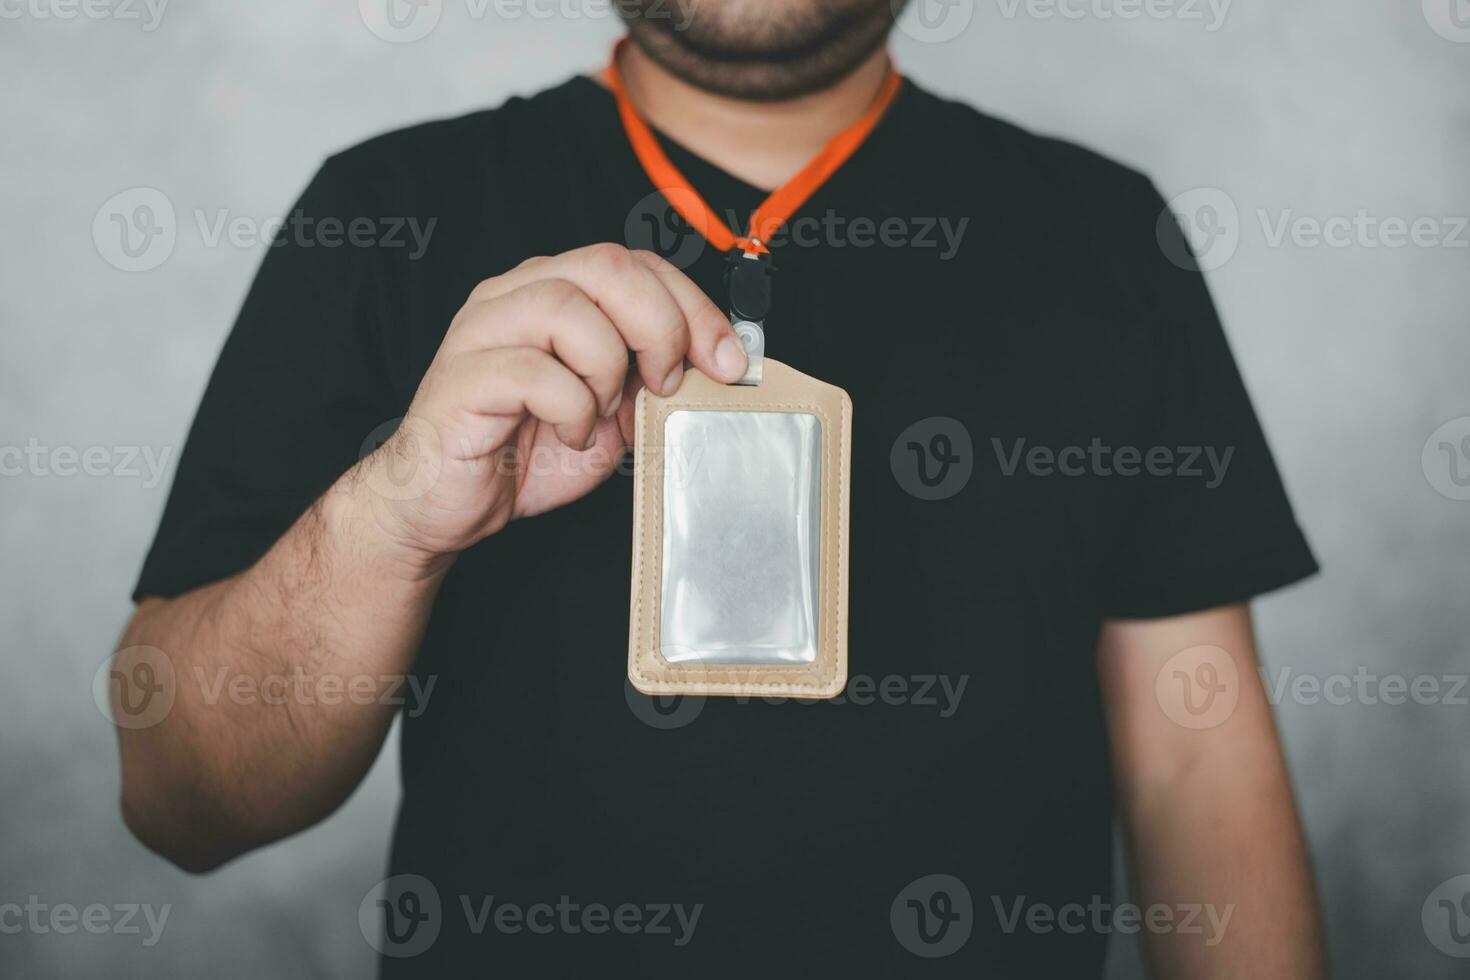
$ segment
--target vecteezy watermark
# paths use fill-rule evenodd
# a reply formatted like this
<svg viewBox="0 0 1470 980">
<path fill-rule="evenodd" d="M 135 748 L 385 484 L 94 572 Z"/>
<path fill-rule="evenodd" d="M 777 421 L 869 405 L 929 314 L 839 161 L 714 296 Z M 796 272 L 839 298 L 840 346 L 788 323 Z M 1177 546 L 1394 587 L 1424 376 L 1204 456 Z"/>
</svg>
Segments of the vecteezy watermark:
<svg viewBox="0 0 1470 980">
<path fill-rule="evenodd" d="M 1284 666 L 1272 670 L 1263 665 L 1257 671 L 1267 702 L 1276 707 L 1289 703 L 1306 707 L 1359 705 L 1369 707 L 1411 705 L 1420 706 L 1470 707 L 1470 674 L 1418 674 L 1380 673 L 1362 665 L 1350 672 L 1319 674 Z M 1231 653 L 1217 646 L 1203 645 L 1182 650 L 1170 657 L 1156 675 L 1156 698 L 1165 715 L 1182 727 L 1196 730 L 1216 727 L 1232 717 L 1242 693 L 1242 678 Z"/>
<path fill-rule="evenodd" d="M 425 711 L 437 681 L 437 674 L 422 679 L 415 675 L 389 674 L 344 674 L 325 672 L 309 673 L 299 666 L 286 673 L 272 673 L 260 676 L 238 672 L 224 665 L 211 670 L 196 665 L 191 674 L 202 696 L 201 703 L 212 706 L 225 702 L 239 706 L 262 705 L 335 706 L 345 704 L 360 706 L 377 705 L 401 708 L 406 716 L 416 719 Z"/>
<path fill-rule="evenodd" d="M 364 460 L 377 453 L 374 464 L 365 468 L 365 484 L 372 491 L 387 500 L 404 501 L 419 499 L 437 485 L 445 464 L 443 442 L 436 427 L 424 420 L 399 417 L 383 423 L 370 432 L 360 447 L 359 459 Z M 470 457 L 474 466 L 490 465 Z"/>
<path fill-rule="evenodd" d="M 975 11 L 975 0 L 894 0 L 890 0 L 895 15 L 898 30 L 905 35 L 921 43 L 943 43 L 957 38 L 967 29 L 973 18 Z"/>
<path fill-rule="evenodd" d="M 436 675 L 371 674 L 361 673 L 308 672 L 302 667 L 260 675 L 244 673 L 223 665 L 212 668 L 197 665 L 180 675 L 169 655 L 155 647 L 141 645 L 122 649 L 98 667 L 93 678 L 93 698 L 103 716 L 120 728 L 139 729 L 155 726 L 168 717 L 184 685 L 192 682 L 198 693 L 196 703 L 212 707 L 225 704 L 245 707 L 379 705 L 401 709 L 410 717 L 417 717 L 425 711 L 438 679 Z"/>
<path fill-rule="evenodd" d="M 1215 490 L 1225 481 L 1236 447 L 1192 446 L 1112 446 L 1095 435 L 1087 444 L 1053 446 L 1030 444 L 1026 438 L 1003 439 L 992 436 L 990 443 L 1000 475 L 1010 479 L 1023 471 L 1032 477 L 1170 478 L 1200 480 L 1206 489 Z M 923 500 L 941 500 L 956 495 L 970 482 L 974 463 L 973 443 L 967 427 L 953 417 L 930 417 L 905 428 L 894 441 L 890 453 L 890 467 L 897 482 L 908 493 Z"/>
<path fill-rule="evenodd" d="M 797 216 L 782 224 L 772 236 L 769 243 L 774 249 L 785 245 L 800 248 L 863 249 L 874 248 L 928 250 L 940 261 L 949 261 L 957 255 L 970 221 L 969 217 L 951 218 L 938 216 L 904 217 L 890 215 L 880 218 L 842 215 L 829 208 L 824 214 Z"/>
<path fill-rule="evenodd" d="M 642 723 L 658 730 L 677 730 L 694 722 L 702 714 L 707 698 L 701 695 L 647 695 L 637 690 L 630 681 L 625 679 L 625 700 L 631 713 Z"/>
<path fill-rule="evenodd" d="M 1156 237 L 1163 254 L 1175 265 L 1186 270 L 1207 272 L 1223 266 L 1236 252 L 1240 239 L 1239 212 L 1232 198 L 1219 188 L 1202 187 L 1180 193 L 1167 202 L 1156 223 Z"/>
<path fill-rule="evenodd" d="M 168 903 L 158 906 L 146 903 L 88 904 L 81 906 L 67 902 L 55 903 L 46 902 L 31 894 L 24 903 L 14 902 L 0 903 L 0 934 L 15 935 L 20 933 L 70 935 L 79 931 L 94 935 L 139 936 L 142 946 L 151 948 L 160 941 L 173 907 Z"/>
<path fill-rule="evenodd" d="M 1290 208 L 1273 210 L 1262 208 L 1256 211 L 1265 244 L 1272 249 L 1289 244 L 1297 248 L 1365 249 L 1438 248 L 1462 249 L 1470 247 L 1469 216 L 1425 215 L 1410 217 L 1376 214 L 1362 207 L 1353 213 L 1322 216 L 1298 213 Z"/>
<path fill-rule="evenodd" d="M 830 208 L 823 213 L 796 216 L 781 225 L 765 243 L 773 249 L 808 248 L 851 249 L 911 249 L 930 253 L 939 261 L 949 261 L 958 254 L 971 219 L 967 217 L 909 216 L 888 215 L 880 217 L 844 215 Z M 646 195 L 631 208 L 625 221 L 625 243 L 629 248 L 653 251 L 680 269 L 689 267 L 704 251 L 708 242 L 704 229 L 694 226 L 683 215 L 701 213 L 696 197 L 686 189 L 671 188 Z M 743 228 L 743 217 L 732 209 L 722 217 L 729 228 Z"/>
<path fill-rule="evenodd" d="M 681 903 L 618 904 L 612 907 L 600 902 L 580 903 L 563 894 L 556 903 L 538 902 L 527 905 L 499 900 L 493 895 L 476 896 L 460 895 L 459 901 L 470 932 L 479 936 L 488 928 L 506 935 L 528 934 L 537 935 L 598 935 L 616 932 L 622 935 L 643 935 L 665 937 L 676 947 L 684 947 L 691 942 L 703 911 L 703 902 L 688 906 Z"/>
<path fill-rule="evenodd" d="M 971 477 L 975 460 L 973 444 L 967 427 L 956 418 L 936 416 L 919 420 L 901 431 L 895 439 L 890 452 L 890 469 L 902 490 L 921 500 L 935 501 L 953 497 L 964 489 Z"/>
<path fill-rule="evenodd" d="M 81 477 L 141 480 L 143 489 L 153 489 L 161 483 L 171 460 L 173 448 L 130 445 L 111 446 L 95 445 L 80 447 L 69 445 L 49 446 L 32 437 L 23 445 L 0 445 L 0 477 L 20 477 L 69 479 Z"/>
<path fill-rule="evenodd" d="M 1202 24 L 1204 32 L 1215 33 L 1224 25 L 1233 0 L 995 0 L 1005 20 L 1014 20 L 1020 15 L 1039 21 L 1062 20 L 1130 21 L 1147 20 Z"/>
<path fill-rule="evenodd" d="M 175 211 L 171 200 L 158 189 L 146 187 L 136 187 L 119 192 L 104 202 L 95 214 L 92 229 L 93 241 L 103 259 L 116 268 L 128 272 L 145 272 L 161 266 L 172 253 L 176 244 L 178 229 Z"/>
<path fill-rule="evenodd" d="M 991 901 L 1000 929 L 1009 936 L 1019 930 L 1042 935 L 1059 932 L 1074 935 L 1086 933 L 1106 934 L 1110 933 L 1135 934 L 1144 931 L 1155 934 L 1199 935 L 1205 947 L 1214 947 L 1223 940 L 1235 908 L 1234 902 L 1221 908 L 1209 903 L 1151 904 L 1143 907 L 1130 903 L 1113 903 L 1095 895 L 1085 904 L 1078 902 L 1057 906 L 1028 901 L 1025 895 L 1004 897 L 992 894 Z"/>
<path fill-rule="evenodd" d="M 1361 207 L 1348 214 L 1302 214 L 1292 208 L 1258 208 L 1254 211 L 1262 243 L 1266 248 L 1393 250 L 1408 248 L 1431 249 L 1470 249 L 1470 215 L 1385 215 Z M 1210 271 L 1224 265 L 1237 253 L 1245 229 L 1235 200 L 1220 188 L 1204 187 L 1185 191 L 1169 201 L 1157 220 L 1157 240 L 1164 255 L 1177 266 L 1192 271 Z"/>
<path fill-rule="evenodd" d="M 669 21 L 674 31 L 687 30 L 700 0 L 462 0 L 463 15 L 474 22 L 492 18 L 503 21 L 602 20 L 616 17 Z M 387 42 L 398 44 L 411 43 L 425 38 L 438 27 L 446 11 L 446 0 L 359 0 L 359 13 L 364 24 L 373 35 Z"/>
<path fill-rule="evenodd" d="M 1182 727 L 1195 730 L 1213 728 L 1223 723 L 1233 714 L 1241 693 L 1239 671 L 1232 655 L 1221 647 L 1206 644 L 1187 648 L 1172 655 L 1159 670 L 1155 682 L 1156 700 L 1167 717 Z"/>
<path fill-rule="evenodd" d="M 228 209 L 216 209 L 212 212 L 195 208 L 193 214 L 200 239 L 206 248 L 216 248 L 223 244 L 238 248 L 254 248 L 266 245 L 275 248 L 290 244 L 302 249 L 351 247 L 358 248 L 406 249 L 409 261 L 417 261 L 426 253 L 438 221 L 437 217 L 422 220 L 417 217 L 312 217 L 299 208 L 286 215 L 262 217 L 234 214 Z"/>
<path fill-rule="evenodd" d="M 923 674 L 906 675 L 894 674 L 878 677 L 856 673 L 850 676 L 842 693 L 830 699 L 738 696 L 720 699 L 727 704 L 746 705 L 756 702 L 771 705 L 794 704 L 866 707 L 877 705 L 935 710 L 940 718 L 948 719 L 956 714 L 970 679 L 969 675 Z M 679 696 L 645 695 L 625 681 L 625 694 L 630 711 L 643 723 L 660 730 L 678 729 L 693 723 L 704 710 L 706 699 L 702 696 Z"/>
<path fill-rule="evenodd" d="M 94 673 L 92 687 L 94 701 L 102 715 L 118 727 L 132 730 L 152 727 L 165 719 L 171 710 L 177 695 L 177 678 L 172 661 L 165 652 L 152 646 L 140 645 L 121 649 L 102 663 Z"/>
<path fill-rule="evenodd" d="M 1421 923 L 1426 936 L 1434 947 L 1447 956 L 1458 958 L 1470 958 L 1470 874 L 1461 874 L 1443 881 L 1430 892 L 1421 909 Z"/>
<path fill-rule="evenodd" d="M 111 21 L 140 24 L 143 32 L 152 33 L 160 26 L 170 0 L 0 0 L 0 20 L 30 19 L 40 21 L 69 21 L 79 19 L 95 21 Z"/>
<path fill-rule="evenodd" d="M 410 262 L 424 257 L 439 219 L 413 216 L 313 216 L 298 208 L 285 215 L 259 216 L 240 214 L 226 208 L 195 208 L 190 211 L 193 229 L 201 246 L 208 249 L 227 247 L 245 249 L 290 246 L 303 249 L 363 248 L 405 250 Z M 149 187 L 134 187 L 112 196 L 97 210 L 92 227 L 93 240 L 100 256 L 113 267 L 128 272 L 146 272 L 161 266 L 175 251 L 181 230 L 174 204 L 161 190 Z"/>
<path fill-rule="evenodd" d="M 958 710 L 969 680 L 969 675 L 925 674 L 904 675 L 894 674 L 877 677 L 856 673 L 850 676 L 842 693 L 830 699 L 808 699 L 777 697 L 753 699 L 744 695 L 728 699 L 737 704 L 746 704 L 754 700 L 774 705 L 787 703 L 868 706 L 875 705 L 915 707 L 936 710 L 940 718 L 951 718 Z"/>
<path fill-rule="evenodd" d="M 1470 500 L 1470 416 L 1462 416 L 1445 422 L 1433 431 L 1424 444 L 1421 453 L 1421 466 L 1426 479 L 1435 492 L 1451 500 L 1462 501 Z"/>
<path fill-rule="evenodd" d="M 992 447 L 1002 475 L 1010 478 L 1023 468 L 1029 475 L 1043 477 L 1058 475 L 1072 478 L 1086 476 L 1131 478 L 1140 476 L 1181 478 L 1202 480 L 1205 487 L 1212 490 L 1218 488 L 1224 480 L 1236 447 L 1188 446 L 1114 447 L 1104 443 L 1100 437 L 1093 437 L 1087 446 L 1073 445 L 1054 448 L 1042 445 L 1028 445 L 1025 438 L 1014 439 L 1008 447 L 1000 438 L 991 438 Z"/>
<path fill-rule="evenodd" d="M 622 445 L 596 445 L 577 452 L 554 440 L 524 449 L 512 442 L 498 444 L 466 437 L 449 440 L 455 448 L 454 463 L 471 476 L 550 478 L 601 478 L 632 475 L 640 458 L 665 470 L 670 486 L 688 487 L 698 473 L 708 447 L 699 444 L 639 451 Z M 400 501 L 420 499 L 438 485 L 447 462 L 446 440 L 435 426 L 421 418 L 399 418 L 376 426 L 360 446 L 359 460 L 374 459 L 361 470 L 365 486 L 387 500 Z"/>
<path fill-rule="evenodd" d="M 621 934 L 663 937 L 675 947 L 686 947 L 693 939 L 704 908 L 703 903 L 623 903 L 610 906 L 601 902 L 581 902 L 563 894 L 554 902 L 518 903 L 498 896 L 460 894 L 454 904 L 469 934 L 482 935 L 488 930 L 504 935 L 552 936 Z M 370 946 L 382 955 L 398 958 L 417 956 L 431 947 L 438 938 L 449 913 L 433 883 L 421 875 L 406 874 L 393 876 L 375 885 L 360 902 L 358 917 L 361 932 Z"/>
<path fill-rule="evenodd" d="M 385 41 L 398 44 L 415 42 L 429 35 L 438 24 L 443 14 L 444 0 L 358 0 L 359 13 L 363 23 L 372 34 Z"/>
<path fill-rule="evenodd" d="M 1423 15 L 1433 31 L 1441 37 L 1456 43 L 1470 43 L 1470 0 L 1421 0 Z"/>
<path fill-rule="evenodd" d="M 1469 707 L 1470 674 L 1419 675 L 1381 674 L 1359 665 L 1352 674 L 1338 673 L 1323 675 L 1297 671 L 1289 667 L 1280 667 L 1272 677 L 1262 668 L 1262 678 L 1270 704 L 1280 705 L 1288 701 L 1304 706 L 1327 705 L 1397 706 L 1411 703 L 1421 706 Z"/>
<path fill-rule="evenodd" d="M 636 202 L 625 219 L 624 242 L 630 249 L 651 251 L 661 256 L 677 268 L 687 269 L 702 255 L 707 245 L 705 230 L 693 227 L 680 213 L 700 214 L 702 205 L 697 194 L 687 188 L 671 187 L 654 191 Z"/>
<path fill-rule="evenodd" d="M 674 31 L 687 30 L 703 0 L 464 0 L 467 13 L 474 19 L 481 19 L 491 12 L 498 20 L 597 20 L 613 18 L 667 21 Z"/>
<path fill-rule="evenodd" d="M 361 932 L 368 944 L 381 955 L 394 958 L 406 958 L 419 955 L 431 947 L 439 936 L 444 920 L 443 906 L 438 891 L 430 880 L 420 875 L 400 874 L 385 879 L 369 890 L 359 905 L 358 920 Z"/>
<path fill-rule="evenodd" d="M 928 874 L 913 881 L 902 888 L 890 905 L 890 926 L 897 941 L 912 954 L 924 958 L 941 958 L 955 953 L 967 943 L 974 925 L 974 909 L 969 889 L 959 878 L 946 874 Z"/>
</svg>

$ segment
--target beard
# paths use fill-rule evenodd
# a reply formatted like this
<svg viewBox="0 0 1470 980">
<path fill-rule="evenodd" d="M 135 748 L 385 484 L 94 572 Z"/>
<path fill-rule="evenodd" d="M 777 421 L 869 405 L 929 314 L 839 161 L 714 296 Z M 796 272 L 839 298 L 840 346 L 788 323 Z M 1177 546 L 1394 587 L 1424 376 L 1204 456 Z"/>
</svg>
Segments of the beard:
<svg viewBox="0 0 1470 980">
<path fill-rule="evenodd" d="M 906 0 L 616 0 L 634 42 L 659 65 L 682 80 L 719 95 L 752 100 L 773 101 L 793 98 L 830 87 L 850 73 L 882 45 Z"/>
</svg>

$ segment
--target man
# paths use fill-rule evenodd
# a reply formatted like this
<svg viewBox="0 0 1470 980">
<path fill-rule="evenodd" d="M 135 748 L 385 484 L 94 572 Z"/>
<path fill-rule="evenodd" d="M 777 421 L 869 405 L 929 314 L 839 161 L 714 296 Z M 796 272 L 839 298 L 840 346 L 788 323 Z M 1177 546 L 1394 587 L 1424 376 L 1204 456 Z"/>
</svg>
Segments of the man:
<svg viewBox="0 0 1470 980">
<path fill-rule="evenodd" d="M 1111 931 L 1140 931 L 1159 977 L 1315 978 L 1324 972 L 1307 857 L 1257 664 L 1246 600 L 1314 571 L 1200 277 L 1169 261 L 1183 246 L 1148 180 L 1076 147 L 1031 135 L 905 83 L 870 134 L 767 244 L 778 268 L 768 353 L 850 392 L 854 407 L 848 692 L 830 703 L 723 698 L 656 703 L 625 684 L 631 483 L 621 462 L 638 387 L 676 391 L 687 362 L 721 382 L 738 380 L 747 364 L 724 310 L 725 255 L 682 225 L 634 155 L 606 78 L 581 78 L 499 109 L 389 134 L 332 158 L 304 192 L 299 211 L 316 222 L 398 218 L 435 228 L 427 251 L 283 241 L 267 255 L 201 404 L 117 662 L 123 676 L 162 650 L 178 688 L 166 718 L 121 732 L 124 818 L 141 840 L 185 869 L 200 872 L 320 821 L 349 795 L 374 759 L 397 708 L 394 697 L 216 698 L 200 677 L 369 679 L 383 695 L 406 673 L 424 697 L 403 714 L 401 807 L 385 895 L 365 903 L 387 974 L 499 971 L 512 976 L 582 976 L 593 970 L 659 976 L 1098 976 Z M 889 0 L 726 0 L 686 5 L 672 18 L 653 0 L 626 9 L 632 40 L 616 56 L 621 88 L 692 189 L 735 227 L 869 109 L 888 78 Z M 1134 909 L 1112 909 L 1111 830 L 1120 812 L 1134 867 Z M 358 459 L 365 438 L 402 416 L 381 448 Z"/>
</svg>

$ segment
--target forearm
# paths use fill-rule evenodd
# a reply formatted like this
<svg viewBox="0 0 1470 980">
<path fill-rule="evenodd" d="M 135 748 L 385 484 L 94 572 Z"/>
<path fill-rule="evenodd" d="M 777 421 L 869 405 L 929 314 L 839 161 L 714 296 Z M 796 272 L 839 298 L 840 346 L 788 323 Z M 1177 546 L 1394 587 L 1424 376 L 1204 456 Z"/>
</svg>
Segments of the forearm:
<svg viewBox="0 0 1470 980">
<path fill-rule="evenodd" d="M 1322 938 L 1309 861 L 1276 728 L 1261 681 L 1248 608 L 1239 604 L 1162 620 L 1113 621 L 1105 624 L 1098 653 L 1120 812 L 1132 861 L 1137 905 L 1156 909 L 1156 927 L 1144 915 L 1142 926 L 1146 956 L 1158 980 L 1203 980 L 1244 977 L 1254 980 L 1318 980 L 1325 975 Z"/>
<path fill-rule="evenodd" d="M 440 583 L 453 557 L 517 519 L 535 516 L 580 499 L 611 476 L 631 440 L 634 404 L 641 384 L 666 394 L 678 387 L 686 359 L 709 377 L 734 382 L 746 372 L 747 359 L 726 315 L 680 270 L 656 255 L 606 243 L 526 262 L 477 286 L 450 325 L 398 429 L 380 449 L 352 469 L 249 571 L 181 597 L 140 605 L 114 665 L 119 690 L 132 673 L 129 646 L 161 648 L 173 668 L 177 701 L 156 724 L 129 727 L 120 716 L 125 816 L 139 838 L 186 867 L 202 868 L 310 825 L 340 803 L 360 780 L 380 747 L 396 706 L 374 698 L 236 698 L 232 682 L 256 692 L 273 679 L 324 678 L 338 691 L 390 687 L 410 669 Z"/>
<path fill-rule="evenodd" d="M 1171 927 L 1152 931 L 1145 914 L 1141 931 L 1152 975 L 1162 980 L 1204 980 L 1248 977 L 1254 980 L 1317 980 L 1325 975 L 1320 926 L 1309 864 L 1285 770 L 1272 738 L 1270 744 L 1244 745 L 1232 759 L 1204 759 L 1180 767 L 1166 783 L 1139 788 L 1121 803 L 1135 875 L 1136 903 L 1143 909 L 1169 908 Z"/>
<path fill-rule="evenodd" d="M 144 645 L 163 651 L 172 666 L 173 703 L 161 720 L 144 728 L 119 727 L 125 818 L 142 841 L 191 870 L 209 868 L 245 850 L 311 825 L 348 797 L 373 761 L 391 722 L 448 561 L 420 561 L 392 544 L 375 519 L 372 492 L 356 469 L 339 481 L 250 570 L 171 600 L 146 600 L 125 633 L 114 669 L 129 677 L 128 649 Z"/>
</svg>

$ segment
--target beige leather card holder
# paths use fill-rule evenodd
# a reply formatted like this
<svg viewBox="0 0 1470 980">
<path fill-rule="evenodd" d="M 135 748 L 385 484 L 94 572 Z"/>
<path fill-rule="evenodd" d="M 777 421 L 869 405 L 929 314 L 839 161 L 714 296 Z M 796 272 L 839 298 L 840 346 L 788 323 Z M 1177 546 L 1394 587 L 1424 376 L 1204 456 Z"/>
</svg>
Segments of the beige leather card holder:
<svg viewBox="0 0 1470 980">
<path fill-rule="evenodd" d="M 636 400 L 633 540 L 628 675 L 633 687 L 648 695 L 710 695 L 820 699 L 838 696 L 847 679 L 848 534 L 852 405 L 845 391 L 766 357 L 760 385 L 724 385 L 690 368 L 676 394 L 663 398 L 643 389 Z"/>
</svg>

